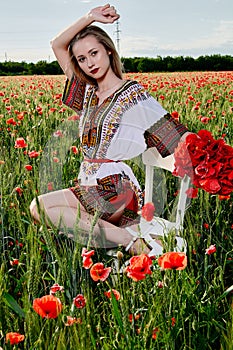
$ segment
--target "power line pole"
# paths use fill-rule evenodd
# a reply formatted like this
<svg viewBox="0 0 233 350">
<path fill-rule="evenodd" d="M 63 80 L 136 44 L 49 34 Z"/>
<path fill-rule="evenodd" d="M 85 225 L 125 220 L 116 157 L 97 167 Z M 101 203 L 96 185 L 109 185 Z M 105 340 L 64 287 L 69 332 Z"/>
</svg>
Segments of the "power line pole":
<svg viewBox="0 0 233 350">
<path fill-rule="evenodd" d="M 118 54 L 120 54 L 120 32 L 121 32 L 119 28 L 119 20 L 117 20 L 116 23 L 116 34 L 117 38 L 116 39 L 116 43 Z"/>
</svg>

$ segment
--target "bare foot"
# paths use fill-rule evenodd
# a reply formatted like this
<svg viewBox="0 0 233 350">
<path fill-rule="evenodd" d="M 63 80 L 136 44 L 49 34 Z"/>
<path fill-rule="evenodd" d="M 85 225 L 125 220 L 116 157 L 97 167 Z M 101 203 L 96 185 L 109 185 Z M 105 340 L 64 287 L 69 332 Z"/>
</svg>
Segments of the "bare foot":
<svg viewBox="0 0 233 350">
<path fill-rule="evenodd" d="M 152 249 L 149 244 L 147 244 L 143 238 L 138 238 L 133 244 L 129 250 L 129 253 L 132 255 L 139 255 L 143 253 L 144 254 L 149 254 Z M 152 240 L 157 243 L 161 246 L 162 246 L 162 244 L 160 240 Z"/>
</svg>

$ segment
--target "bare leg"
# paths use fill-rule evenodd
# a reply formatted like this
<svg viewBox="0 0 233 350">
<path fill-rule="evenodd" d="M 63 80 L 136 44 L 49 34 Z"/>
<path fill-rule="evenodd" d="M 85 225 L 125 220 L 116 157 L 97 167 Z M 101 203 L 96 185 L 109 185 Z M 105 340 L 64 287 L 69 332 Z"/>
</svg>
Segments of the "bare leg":
<svg viewBox="0 0 233 350">
<path fill-rule="evenodd" d="M 47 225 L 50 222 L 57 227 L 62 228 L 69 229 L 69 228 L 73 230 L 77 222 L 77 213 L 80 205 L 80 218 L 78 222 L 78 228 L 80 231 L 80 235 L 83 232 L 89 233 L 93 221 L 93 217 L 87 213 L 73 193 L 68 189 L 67 189 L 57 191 L 44 194 L 38 197 L 39 205 L 40 208 L 47 218 Z M 104 234 L 107 247 L 115 247 L 119 245 L 127 246 L 132 239 L 132 237 L 128 231 L 123 228 L 119 228 L 113 224 L 118 214 L 118 213 L 112 215 L 113 223 L 108 222 L 101 219 L 98 219 L 97 223 L 94 228 L 93 234 L 94 238 Z M 40 221 L 40 217 L 36 200 L 35 198 L 30 205 L 30 211 L 35 220 Z M 135 230 L 137 230 L 137 224 L 130 227 Z"/>
</svg>

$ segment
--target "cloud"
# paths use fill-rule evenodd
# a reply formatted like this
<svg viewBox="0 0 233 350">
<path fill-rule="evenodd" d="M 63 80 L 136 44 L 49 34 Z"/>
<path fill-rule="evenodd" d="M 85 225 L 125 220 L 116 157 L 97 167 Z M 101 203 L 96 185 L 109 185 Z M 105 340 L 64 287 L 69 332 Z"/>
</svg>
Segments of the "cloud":
<svg viewBox="0 0 233 350">
<path fill-rule="evenodd" d="M 120 45 L 120 53 L 121 55 L 126 57 L 131 56 L 155 56 L 156 54 L 158 44 L 156 38 L 152 37 L 144 36 L 127 36 L 123 38 L 122 39 Z"/>
<path fill-rule="evenodd" d="M 178 41 L 175 43 L 164 45 L 159 45 L 159 49 L 166 50 L 177 51 L 177 49 L 182 50 L 188 50 L 219 49 L 223 47 L 227 48 L 228 47 L 233 51 L 232 45 L 233 43 L 233 21 L 225 21 L 223 20 L 213 27 L 213 32 L 206 34 L 199 38 L 191 38 L 188 40 L 182 41 Z"/>
<path fill-rule="evenodd" d="M 208 27 L 209 31 L 204 33 L 200 37 L 195 37 L 195 29 L 193 37 L 189 37 L 181 40 L 178 38 L 171 43 L 164 44 L 164 38 L 162 43 L 159 42 L 158 38 L 149 36 L 128 36 L 122 39 L 120 45 L 120 52 L 121 56 L 128 57 L 143 56 L 154 57 L 158 55 L 194 55 L 218 53 L 227 54 L 233 54 L 233 21 L 222 20 L 217 23 L 209 23 Z"/>
</svg>

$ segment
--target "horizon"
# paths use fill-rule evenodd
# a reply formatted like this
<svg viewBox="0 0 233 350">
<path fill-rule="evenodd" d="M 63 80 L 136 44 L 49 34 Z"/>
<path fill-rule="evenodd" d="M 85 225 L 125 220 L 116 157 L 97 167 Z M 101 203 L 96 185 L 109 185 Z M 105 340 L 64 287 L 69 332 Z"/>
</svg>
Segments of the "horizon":
<svg viewBox="0 0 233 350">
<path fill-rule="evenodd" d="M 192 58 L 195 60 L 201 57 L 211 57 L 215 56 L 226 57 L 226 56 L 233 57 L 233 55 L 223 54 L 213 53 L 215 54 L 211 54 L 201 55 L 197 57 L 180 55 L 173 56 L 169 55 L 165 56 L 161 56 L 159 55 L 155 57 L 140 56 L 130 57 L 122 56 L 121 59 L 129 59 L 129 58 L 133 59 L 144 58 L 155 59 L 159 57 L 165 58 L 170 57 L 174 58 L 174 59 L 179 57 L 188 58 Z M 40 62 L 45 62 L 48 64 L 55 62 L 57 62 L 56 57 L 53 61 L 49 62 L 45 59 L 40 59 L 36 62 L 31 62 L 23 60 L 24 61 L 15 61 L 9 60 L 1 61 L 0 59 L 0 63 L 9 63 L 7 62 L 17 63 L 36 64 Z"/>
</svg>

